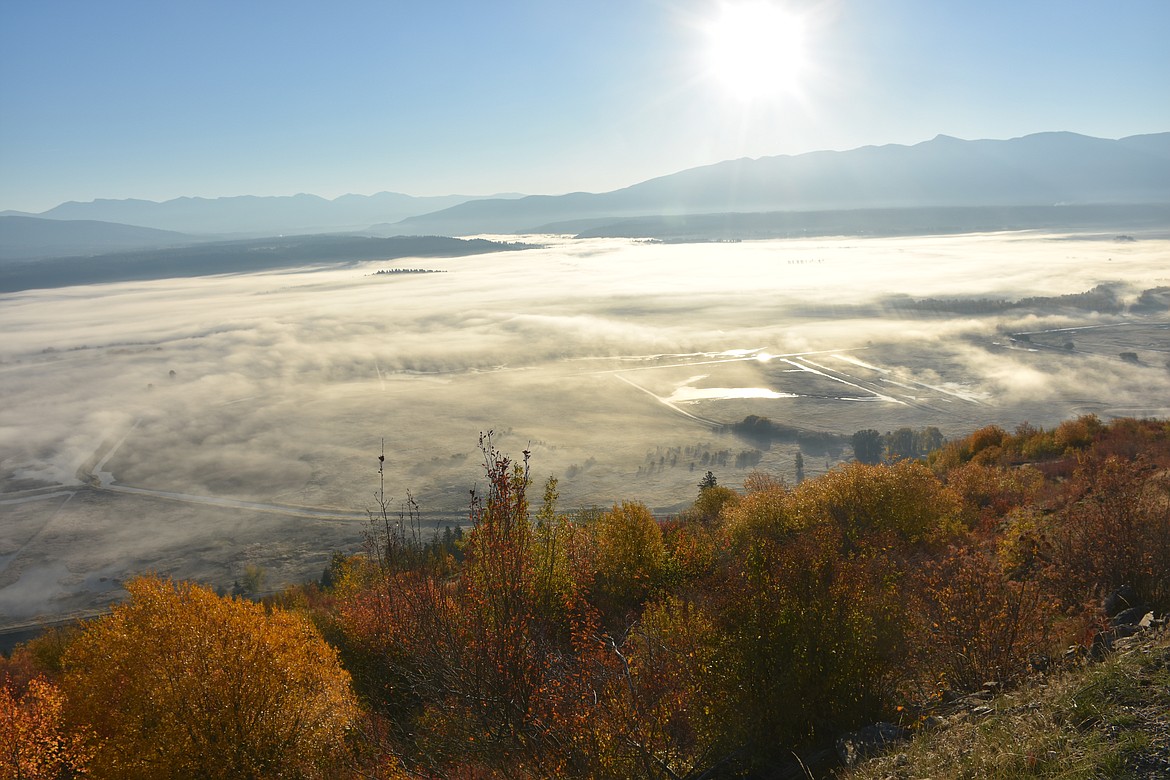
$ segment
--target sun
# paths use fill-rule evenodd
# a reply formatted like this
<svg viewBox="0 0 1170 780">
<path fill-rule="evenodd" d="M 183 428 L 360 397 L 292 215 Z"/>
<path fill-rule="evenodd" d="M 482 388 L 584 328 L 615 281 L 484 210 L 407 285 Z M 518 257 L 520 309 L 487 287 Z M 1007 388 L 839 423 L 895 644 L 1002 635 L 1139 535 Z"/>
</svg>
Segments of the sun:
<svg viewBox="0 0 1170 780">
<path fill-rule="evenodd" d="M 791 94 L 798 91 L 801 73 L 805 66 L 805 26 L 801 17 L 765 0 L 746 0 L 722 4 L 720 16 L 710 22 L 706 30 L 709 39 L 708 64 L 710 75 L 730 94 L 744 100 L 754 100 Z"/>
</svg>

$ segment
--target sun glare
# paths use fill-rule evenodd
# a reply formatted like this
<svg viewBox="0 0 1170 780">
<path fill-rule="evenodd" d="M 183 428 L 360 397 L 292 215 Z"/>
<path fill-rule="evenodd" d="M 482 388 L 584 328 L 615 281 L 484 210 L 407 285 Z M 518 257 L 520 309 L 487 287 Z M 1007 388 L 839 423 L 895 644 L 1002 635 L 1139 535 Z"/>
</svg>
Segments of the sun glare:
<svg viewBox="0 0 1170 780">
<path fill-rule="evenodd" d="M 798 81 L 805 62 L 804 40 L 806 35 L 801 17 L 763 0 L 723 4 L 720 17 L 711 22 L 707 32 L 710 40 L 709 63 L 711 75 L 730 93 L 741 99 L 752 100 L 794 93 L 798 88 Z"/>
</svg>

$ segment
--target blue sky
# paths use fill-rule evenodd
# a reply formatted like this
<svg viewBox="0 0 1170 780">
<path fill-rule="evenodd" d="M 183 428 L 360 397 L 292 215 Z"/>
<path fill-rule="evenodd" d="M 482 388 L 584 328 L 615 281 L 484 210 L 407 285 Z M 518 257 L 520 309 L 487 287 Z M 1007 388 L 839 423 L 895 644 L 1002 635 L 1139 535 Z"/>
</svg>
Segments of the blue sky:
<svg viewBox="0 0 1170 780">
<path fill-rule="evenodd" d="M 67 200 L 314 193 L 325 197 L 388 190 L 416 195 L 605 191 L 716 160 L 926 140 L 940 133 L 966 138 L 1007 138 L 1051 129 L 1112 138 L 1170 130 L 1170 7 L 1168 0 L 775 0 L 804 21 L 806 53 L 796 92 L 745 101 L 710 76 L 704 55 L 719 0 L 496 0 L 476 3 L 445 0 L 320 2 L 249 0 L 186 2 L 3 0 L 0 4 L 0 208 L 39 212 Z"/>
</svg>

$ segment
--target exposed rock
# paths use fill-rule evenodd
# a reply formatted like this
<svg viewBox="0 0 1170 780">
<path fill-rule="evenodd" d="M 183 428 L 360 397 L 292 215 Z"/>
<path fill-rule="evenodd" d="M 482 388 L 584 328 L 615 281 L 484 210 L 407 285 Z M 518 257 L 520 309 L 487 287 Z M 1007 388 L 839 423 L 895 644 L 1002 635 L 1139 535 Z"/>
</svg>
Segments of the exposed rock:
<svg viewBox="0 0 1170 780">
<path fill-rule="evenodd" d="M 1103 604 L 1104 610 L 1107 616 L 1111 618 L 1128 609 L 1138 606 L 1138 597 L 1132 586 L 1125 584 L 1112 593 L 1105 597 Z"/>
<path fill-rule="evenodd" d="M 1131 643 L 1120 641 L 1162 628 L 1166 623 L 1166 617 L 1155 618 L 1154 613 L 1145 607 L 1124 610 L 1111 620 L 1111 627 L 1097 634 L 1094 639 L 1090 657 L 1099 660 L 1105 657 L 1108 653 L 1126 646 Z"/>
<path fill-rule="evenodd" d="M 1111 621 L 1114 626 L 1137 626 L 1149 613 L 1151 620 L 1153 616 L 1145 606 L 1136 606 L 1124 610 L 1112 617 Z"/>
<path fill-rule="evenodd" d="M 922 720 L 920 728 L 923 729 L 932 729 L 939 728 L 945 725 L 948 722 L 943 718 L 936 714 L 929 714 Z"/>
</svg>

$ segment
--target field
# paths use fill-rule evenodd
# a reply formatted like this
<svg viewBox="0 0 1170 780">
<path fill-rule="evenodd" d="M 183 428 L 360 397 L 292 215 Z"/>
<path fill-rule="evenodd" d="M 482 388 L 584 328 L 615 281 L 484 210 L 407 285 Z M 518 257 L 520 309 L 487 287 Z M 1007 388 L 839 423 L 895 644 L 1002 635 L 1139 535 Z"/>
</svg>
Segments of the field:
<svg viewBox="0 0 1170 780">
<path fill-rule="evenodd" d="M 936 426 L 950 437 L 989 423 L 1051 425 L 1072 415 L 1170 416 L 1170 319 L 1160 287 L 1170 287 L 1170 240 L 1155 235 L 1117 242 L 1112 237 L 1006 233 L 939 237 L 822 239 L 667 245 L 626 240 L 528 236 L 543 248 L 481 256 L 368 263 L 264 273 L 74 287 L 0 295 L 0 628 L 99 609 L 121 595 L 120 581 L 147 570 L 230 588 L 250 566 L 263 567 L 271 587 L 319 575 L 332 551 L 359 548 L 378 484 L 378 455 L 385 450 L 387 495 L 395 508 L 411 491 L 428 530 L 465 521 L 469 489 L 483 480 L 476 443 L 480 432 L 493 430 L 498 447 L 513 455 L 529 449 L 533 477 L 559 476 L 562 509 L 635 498 L 666 514 L 687 505 L 708 467 L 724 485 L 738 486 L 752 467 L 793 479 L 796 443 L 762 445 L 721 430 L 752 414 L 803 429 L 843 435 L 841 444 L 802 451 L 809 477 L 851 457 L 846 438 L 859 429 Z M 1118 305 L 1103 312 L 1072 296 L 1104 285 Z M 397 265 L 447 273 L 374 275 Z"/>
</svg>

